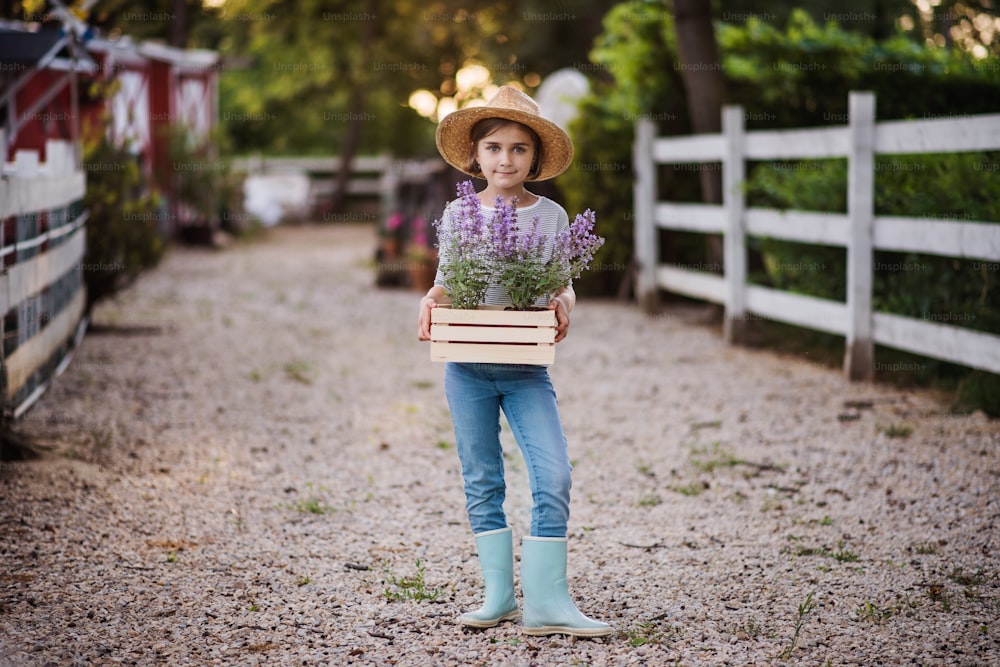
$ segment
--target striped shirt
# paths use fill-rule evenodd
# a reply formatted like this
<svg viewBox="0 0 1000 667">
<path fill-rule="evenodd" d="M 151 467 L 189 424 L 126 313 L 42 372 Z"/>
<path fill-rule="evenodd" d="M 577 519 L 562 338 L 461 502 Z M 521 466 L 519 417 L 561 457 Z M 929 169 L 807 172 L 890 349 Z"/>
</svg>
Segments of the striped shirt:
<svg viewBox="0 0 1000 667">
<path fill-rule="evenodd" d="M 553 243 L 556 233 L 569 227 L 568 216 L 564 208 L 554 201 L 543 196 L 538 196 L 538 200 L 530 206 L 518 207 L 517 212 L 518 227 L 523 230 L 531 227 L 533 218 L 537 215 L 539 233 L 546 239 L 543 255 L 543 260 L 548 261 L 551 257 Z M 510 298 L 495 280 L 487 289 L 484 305 L 512 305 Z M 461 200 L 454 200 L 446 206 L 441 223 L 442 228 L 446 229 L 450 223 L 451 215 L 460 208 Z M 439 267 L 434 283 L 447 289 L 447 285 L 441 270 L 439 261 Z M 534 302 L 536 306 L 547 307 L 552 295 L 544 295 Z M 484 217 L 490 220 L 495 209 L 489 206 L 482 205 Z"/>
</svg>

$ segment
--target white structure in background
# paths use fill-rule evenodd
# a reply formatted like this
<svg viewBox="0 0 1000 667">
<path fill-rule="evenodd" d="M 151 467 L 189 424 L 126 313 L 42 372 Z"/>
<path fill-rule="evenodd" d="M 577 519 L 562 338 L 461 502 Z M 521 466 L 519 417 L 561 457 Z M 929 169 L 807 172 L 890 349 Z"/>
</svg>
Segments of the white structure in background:
<svg viewBox="0 0 1000 667">
<path fill-rule="evenodd" d="M 578 103 L 590 90 L 586 76 L 576 69 L 566 68 L 557 71 L 548 76 L 535 93 L 535 100 L 539 105 L 541 115 L 554 122 L 568 132 L 568 126 L 578 115 Z"/>
<path fill-rule="evenodd" d="M 266 226 L 273 226 L 285 219 L 305 219 L 309 214 L 310 192 L 310 178 L 304 170 L 289 169 L 267 173 L 254 173 L 248 174 L 244 183 L 244 207 L 247 212 L 257 218 Z"/>
</svg>

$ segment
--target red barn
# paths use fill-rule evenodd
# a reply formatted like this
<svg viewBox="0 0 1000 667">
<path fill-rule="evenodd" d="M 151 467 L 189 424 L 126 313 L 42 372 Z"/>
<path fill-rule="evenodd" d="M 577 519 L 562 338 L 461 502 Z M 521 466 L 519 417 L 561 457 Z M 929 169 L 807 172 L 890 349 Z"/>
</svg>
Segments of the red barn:
<svg viewBox="0 0 1000 667">
<path fill-rule="evenodd" d="M 125 144 L 140 159 L 148 182 L 166 195 L 174 228 L 165 231 L 176 232 L 176 225 L 203 222 L 175 196 L 178 166 L 171 163 L 168 147 L 168 129 L 183 126 L 192 145 L 206 141 L 218 120 L 218 78 L 220 58 L 215 51 L 178 49 L 154 42 L 136 43 L 127 36 L 114 40 L 86 35 L 86 43 L 74 38 L 59 25 L 46 25 L 36 29 L 20 22 L 0 22 L 0 129 L 4 130 L 5 144 L 0 145 L 3 159 L 11 160 L 17 150 L 36 150 L 44 162 L 46 141 L 56 138 L 78 143 L 80 128 L 99 124 L 105 112 L 111 119 L 109 134 L 114 143 Z M 89 96 L 88 84 L 96 80 L 117 82 L 117 92 L 106 102 Z M 208 169 L 213 165 L 194 165 Z"/>
<path fill-rule="evenodd" d="M 116 142 L 126 142 L 134 153 L 142 158 L 147 177 L 170 197 L 174 190 L 173 184 L 161 175 L 174 173 L 177 169 L 170 161 L 167 132 L 173 126 L 185 127 L 191 141 L 197 143 L 207 140 L 218 119 L 218 84 L 219 56 L 216 52 L 204 50 L 183 50 L 152 42 L 136 43 L 126 36 L 113 41 L 101 38 L 90 39 L 86 47 L 98 64 L 103 77 L 117 81 L 119 90 L 107 103 L 112 118 L 111 135 Z M 183 207 L 171 219 L 187 222 Z"/>
<path fill-rule="evenodd" d="M 113 120 L 108 130 L 111 140 L 128 145 L 141 162 L 149 183 L 165 194 L 171 210 L 169 234 L 187 222 L 205 223 L 175 197 L 178 166 L 171 164 L 165 128 L 182 125 L 192 143 L 203 141 L 216 124 L 218 57 L 214 52 L 180 50 L 153 43 L 136 44 L 125 38 L 114 41 L 93 37 L 85 25 L 74 20 L 64 25 L 42 25 L 0 21 L 0 338 L 0 418 L 17 418 L 26 411 L 67 364 L 86 327 L 86 292 L 83 279 L 87 213 L 82 204 L 87 185 L 81 162 L 80 128 L 99 121 L 106 112 Z M 110 100 L 90 96 L 90 82 L 117 81 L 119 88 Z"/>
<path fill-rule="evenodd" d="M 45 161 L 46 142 L 53 139 L 76 141 L 79 131 L 79 105 L 81 101 L 79 76 L 93 76 L 97 66 L 76 38 L 58 26 L 46 26 L 34 31 L 27 30 L 23 23 L 0 22 L 0 130 L 4 132 L 3 161 L 11 160 L 17 150 L 38 150 L 41 161 Z"/>
</svg>

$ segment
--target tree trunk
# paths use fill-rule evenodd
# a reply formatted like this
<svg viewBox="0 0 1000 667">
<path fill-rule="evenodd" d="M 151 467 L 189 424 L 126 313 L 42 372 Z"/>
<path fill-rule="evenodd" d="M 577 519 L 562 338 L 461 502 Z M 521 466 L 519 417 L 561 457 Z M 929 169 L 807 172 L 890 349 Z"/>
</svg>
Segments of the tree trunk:
<svg viewBox="0 0 1000 667">
<path fill-rule="evenodd" d="M 701 0 L 674 0 L 674 9 L 678 48 L 692 129 L 694 133 L 717 133 L 721 131 L 721 111 L 724 100 L 724 83 L 712 21 L 710 4 Z M 721 175 L 717 169 L 702 169 L 701 176 L 703 198 L 706 203 L 721 203 Z"/>
<path fill-rule="evenodd" d="M 702 0 L 674 0 L 674 18 L 679 54 L 691 125 L 694 133 L 721 133 L 721 111 L 725 95 L 725 84 L 718 53 L 711 13 L 711 4 Z M 699 173 L 703 199 L 704 203 L 717 204 L 722 203 L 722 175 L 720 169 L 703 166 Z M 716 236 L 711 236 L 708 246 L 711 264 L 722 267 L 722 241 Z"/>
<path fill-rule="evenodd" d="M 378 0 L 367 0 L 366 11 L 367 18 L 358 65 L 355 70 L 353 83 L 349 99 L 349 113 L 339 153 L 341 167 L 335 177 L 333 192 L 330 208 L 331 213 L 338 214 L 344 212 L 347 203 L 349 183 L 354 161 L 361 139 L 366 121 L 365 107 L 370 79 L 369 73 L 377 35 Z"/>
<path fill-rule="evenodd" d="M 174 47 L 183 49 L 187 47 L 188 37 L 188 21 L 186 0 L 171 0 L 171 17 L 169 25 L 169 44 Z"/>
</svg>

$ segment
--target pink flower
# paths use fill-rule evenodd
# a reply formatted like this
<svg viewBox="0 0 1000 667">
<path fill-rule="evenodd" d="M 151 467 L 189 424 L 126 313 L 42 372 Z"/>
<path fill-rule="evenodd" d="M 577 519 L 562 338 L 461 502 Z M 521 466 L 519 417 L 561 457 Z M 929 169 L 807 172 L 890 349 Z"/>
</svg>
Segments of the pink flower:
<svg viewBox="0 0 1000 667">
<path fill-rule="evenodd" d="M 390 215 L 386 223 L 386 227 L 387 231 L 392 232 L 396 231 L 403 223 L 403 216 L 398 212 Z"/>
<path fill-rule="evenodd" d="M 412 220 L 412 229 L 411 242 L 416 245 L 421 247 L 425 247 L 428 245 L 428 241 L 426 229 L 426 221 L 423 217 L 417 216 Z"/>
</svg>

